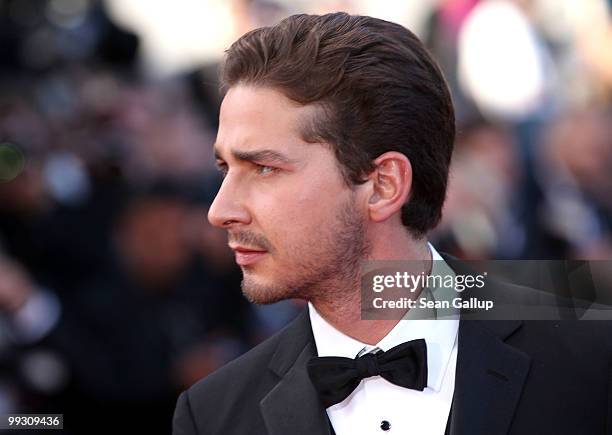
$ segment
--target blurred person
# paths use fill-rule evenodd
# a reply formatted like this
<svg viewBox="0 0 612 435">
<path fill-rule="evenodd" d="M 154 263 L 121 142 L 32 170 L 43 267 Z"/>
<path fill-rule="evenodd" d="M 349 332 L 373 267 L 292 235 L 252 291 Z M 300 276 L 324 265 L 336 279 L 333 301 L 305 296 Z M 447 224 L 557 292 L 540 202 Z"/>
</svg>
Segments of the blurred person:
<svg viewBox="0 0 612 435">
<path fill-rule="evenodd" d="M 448 83 L 456 110 L 457 121 L 460 125 L 463 119 L 468 118 L 477 112 L 474 102 L 466 96 L 458 81 L 458 43 L 460 31 L 466 19 L 480 0 L 445 0 L 436 3 L 427 18 L 425 32 L 423 40 L 427 47 L 438 61 Z"/>
<path fill-rule="evenodd" d="M 535 179 L 534 157 L 540 136 L 550 118 L 569 101 L 571 90 L 560 67 L 563 60 L 556 46 L 546 39 L 538 14 L 539 2 L 519 0 L 492 0 L 478 2 L 463 22 L 458 35 L 458 82 L 464 94 L 475 103 L 480 115 L 491 122 L 505 124 L 512 139 L 522 173 L 513 186 L 516 195 L 513 205 L 518 222 L 508 228 L 509 232 L 521 237 L 522 241 L 510 235 L 507 239 L 523 243 L 523 248 L 514 251 L 510 258 L 549 258 L 555 254 L 554 242 L 540 234 L 537 218 L 533 212 L 533 205 L 540 201 L 541 195 Z"/>
<path fill-rule="evenodd" d="M 4 72 L 47 71 L 70 64 L 85 62 L 112 65 L 120 69 L 130 69 L 134 66 L 139 46 L 138 36 L 121 28 L 111 20 L 106 11 L 106 2 L 98 0 L 87 0 L 75 2 L 68 2 L 59 0 L 1 0 L 0 5 L 0 73 Z"/>
<path fill-rule="evenodd" d="M 557 241 L 558 255 L 563 258 L 608 259 L 612 257 L 612 118 L 609 108 L 591 108 L 582 110 L 576 110 L 560 116 L 548 126 L 538 150 L 536 179 L 543 193 L 543 199 L 537 211 L 542 229 Z"/>
<path fill-rule="evenodd" d="M 247 317 L 237 289 L 232 290 L 222 272 L 209 269 L 206 263 L 194 255 L 184 232 L 189 204 L 172 188 L 162 186 L 135 196 L 126 203 L 114 226 L 114 258 L 103 272 L 95 277 L 65 304 L 61 321 L 45 341 L 60 351 L 71 369 L 71 382 L 64 410 L 71 418 L 65 422 L 67 429 L 79 433 L 89 426 L 92 419 L 99 418 L 101 410 L 114 416 L 112 421 L 101 422 L 88 431 L 92 433 L 107 433 L 122 419 L 125 428 L 144 430 L 150 433 L 166 433 L 170 427 L 169 404 L 175 400 L 177 390 L 184 388 L 242 352 L 246 332 L 241 324 Z"/>
<path fill-rule="evenodd" d="M 0 183 L 0 236 L 8 253 L 27 267 L 37 281 L 66 295 L 70 294 L 83 280 L 105 264 L 107 234 L 106 229 L 116 203 L 120 202 L 120 182 L 102 177 L 99 170 L 104 164 L 102 158 L 94 159 L 97 142 L 90 141 L 91 124 L 87 122 L 92 111 L 84 110 L 78 91 L 79 75 L 73 70 L 63 70 L 52 78 L 35 78 L 29 75 L 1 82 L 10 92 L 3 92 L 0 102 L 0 140 L 12 148 L 21 161 L 21 169 L 10 179 Z M 66 91 L 62 98 L 52 91 L 55 84 Z M 98 227 L 98 232 L 91 232 L 90 227 Z M 49 107 L 55 108 L 50 114 Z"/>
<path fill-rule="evenodd" d="M 442 221 L 432 234 L 433 238 L 440 241 L 440 245 L 445 251 L 462 258 L 488 258 L 505 259 L 522 258 L 526 243 L 526 234 L 521 222 L 518 185 L 521 177 L 521 170 L 517 147 L 509 130 L 501 125 L 482 121 L 464 127 L 458 136 L 450 172 L 448 191 Z"/>
<path fill-rule="evenodd" d="M 0 308 L 0 312 L 3 316 L 5 332 L 16 342 L 23 343 L 35 342 L 44 336 L 56 324 L 59 314 L 58 302 L 53 294 L 37 285 L 25 268 L 17 262 L 3 255 L 0 259 Z"/>
<path fill-rule="evenodd" d="M 199 117 L 193 101 L 182 81 L 153 82 L 139 81 L 123 85 L 123 89 L 110 112 L 110 125 L 115 133 L 119 134 L 122 145 L 121 167 L 124 175 L 129 182 L 137 187 L 154 184 L 158 179 L 200 179 L 213 171 L 210 148 L 202 145 L 213 143 L 212 130 Z"/>
<path fill-rule="evenodd" d="M 528 3 L 518 0 L 491 0 L 478 2 L 462 24 L 458 37 L 458 77 L 460 86 L 467 96 L 471 97 L 483 114 L 489 118 L 516 121 L 522 121 L 533 116 L 540 116 L 550 110 L 551 106 L 557 103 L 558 84 L 554 67 L 550 53 L 525 10 Z"/>
<path fill-rule="evenodd" d="M 56 269 L 48 262 L 49 254 L 46 244 L 50 239 L 44 235 L 48 230 L 53 207 L 53 202 L 45 188 L 44 178 L 42 172 L 42 162 L 38 159 L 28 157 L 28 161 L 21 172 L 13 179 L 5 182 L 0 182 L 0 242 L 7 253 L 30 269 L 36 271 L 38 279 L 50 285 L 54 280 Z"/>
<path fill-rule="evenodd" d="M 229 22 L 227 26 L 233 30 L 234 39 L 255 28 L 272 24 L 287 14 L 286 6 L 282 1 L 268 0 L 230 0 L 229 5 Z M 186 77 L 196 101 L 198 107 L 206 124 L 216 131 L 218 127 L 219 108 L 221 101 L 218 91 L 218 72 L 220 65 L 216 60 L 205 64 L 187 73 Z"/>
<path fill-rule="evenodd" d="M 204 259 L 201 251 L 217 250 L 210 237 L 195 240 L 185 232 L 190 199 L 178 189 L 162 185 L 143 196 L 138 195 L 123 205 L 115 230 L 114 260 L 102 262 L 97 273 L 93 269 L 73 271 L 84 276 L 76 291 L 66 291 L 70 282 L 59 275 L 53 282 L 60 295 L 59 300 L 53 291 L 37 290 L 29 273 L 11 263 L 0 262 L 0 304 L 14 313 L 5 325 L 0 317 L 1 337 L 7 339 L 6 360 L 9 377 L 0 379 L 2 397 L 11 411 L 66 412 L 66 433 L 81 433 L 86 427 L 90 433 L 105 433 L 114 426 L 116 419 L 89 429 L 91 419 L 99 418 L 101 409 L 114 414 L 117 419 L 133 420 L 134 427 L 145 428 L 151 433 L 167 433 L 170 427 L 171 407 L 177 392 L 241 353 L 251 336 L 246 327 L 249 317 L 239 293 L 235 265 L 225 266 Z M 28 169 L 11 183 L 0 186 L 5 212 L 15 210 L 37 217 L 39 201 L 26 201 L 31 198 L 49 198 L 45 189 L 35 190 L 43 195 L 22 195 L 19 186 L 31 186 L 31 180 L 42 180 L 29 162 Z M 74 223 L 73 233 L 77 239 L 81 226 L 92 220 L 79 219 L 48 201 L 53 219 L 42 219 L 50 226 L 34 233 L 27 229 L 19 233 L 26 236 L 42 235 L 41 243 L 61 234 L 71 237 L 56 227 Z M 37 254 L 49 264 L 53 256 L 67 253 L 56 245 L 46 246 L 16 245 L 27 255 Z M 43 269 L 32 262 L 38 276 Z M 7 233 L 11 242 L 17 234 Z M 103 232 L 103 226 L 93 225 L 97 230 Z"/>
<path fill-rule="evenodd" d="M 0 206 L 0 238 L 4 238 L 9 252 L 25 264 L 41 281 L 65 294 L 73 292 L 86 280 L 104 268 L 110 255 L 109 236 L 111 224 L 130 186 L 142 187 L 153 183 L 160 178 L 197 178 L 198 182 L 214 169 L 209 148 L 200 145 L 212 142 L 212 134 L 196 116 L 192 102 L 181 83 L 170 82 L 155 84 L 106 68 L 95 69 L 81 65 L 54 70 L 35 79 L 30 76 L 2 83 L 10 92 L 3 93 L 0 103 L 0 138 L 20 151 L 24 163 L 22 173 L 0 186 L 0 196 L 7 198 Z"/>
<path fill-rule="evenodd" d="M 572 38 L 578 52 L 577 57 L 586 67 L 580 72 L 584 73 L 580 79 L 584 81 L 585 75 L 589 79 L 585 85 L 589 97 L 594 100 L 602 102 L 609 101 L 612 94 L 612 4 L 603 0 L 595 0 L 574 5 L 570 3 L 568 15 L 572 16 L 573 26 Z"/>
<path fill-rule="evenodd" d="M 307 307 L 287 328 L 191 387 L 178 398 L 174 419 L 174 435 L 217 434 L 346 434 L 384 432 L 443 434 L 605 433 L 610 417 L 609 391 L 612 330 L 610 323 L 447 320 L 438 322 L 412 319 L 410 309 L 402 320 L 361 320 L 360 265 L 362 260 L 418 260 L 424 274 L 439 266 L 461 270 L 461 261 L 439 254 L 426 239 L 441 217 L 455 132 L 453 106 L 441 72 L 416 37 L 402 26 L 373 18 L 337 13 L 319 16 L 294 14 L 276 25 L 247 33 L 229 48 L 222 73 L 224 92 L 215 152 L 224 180 L 207 216 L 212 224 L 228 231 L 228 241 L 243 272 L 242 292 L 253 303 L 268 304 L 292 298 L 308 301 Z M 501 283 L 497 289 L 508 297 L 535 303 L 538 292 Z"/>
<path fill-rule="evenodd" d="M 61 305 L 54 293 L 35 282 L 27 270 L 18 262 L 0 252 L 0 412 L 5 414 L 35 410 L 36 406 L 52 397 L 57 397 L 56 393 L 67 385 L 66 367 L 59 358 L 57 352 L 40 344 L 44 339 L 56 326 L 61 314 Z M 57 407 L 55 411 L 61 412 Z"/>
<path fill-rule="evenodd" d="M 8 263 L 5 259 L 0 265 L 3 279 L 0 282 L 0 305 L 2 313 L 11 313 L 15 312 L 23 306 L 27 300 L 32 290 L 30 285 L 25 278 L 22 270 L 14 264 Z"/>
</svg>

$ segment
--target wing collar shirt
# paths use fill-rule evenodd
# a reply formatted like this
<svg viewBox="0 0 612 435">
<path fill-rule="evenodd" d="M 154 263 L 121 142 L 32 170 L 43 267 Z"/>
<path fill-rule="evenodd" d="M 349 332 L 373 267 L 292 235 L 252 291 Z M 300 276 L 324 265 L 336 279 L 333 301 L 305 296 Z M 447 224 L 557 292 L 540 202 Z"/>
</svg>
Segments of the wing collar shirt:
<svg viewBox="0 0 612 435">
<path fill-rule="evenodd" d="M 457 311 L 446 313 L 443 320 L 433 318 L 423 319 L 411 309 L 385 337 L 373 347 L 343 334 L 322 318 L 313 305 L 309 303 L 309 313 L 318 356 L 337 356 L 352 358 L 380 349 L 384 351 L 409 340 L 425 339 L 427 348 L 428 382 L 424 391 L 416 391 L 391 384 L 379 376 L 364 379 L 348 398 L 326 410 L 336 435 L 375 434 L 397 434 L 444 435 L 453 397 L 457 354 L 457 338 L 459 319 Z M 429 244 L 433 260 L 432 276 L 454 274 L 433 246 Z M 423 289 L 427 299 L 450 300 L 458 294 L 453 289 L 442 288 Z"/>
</svg>

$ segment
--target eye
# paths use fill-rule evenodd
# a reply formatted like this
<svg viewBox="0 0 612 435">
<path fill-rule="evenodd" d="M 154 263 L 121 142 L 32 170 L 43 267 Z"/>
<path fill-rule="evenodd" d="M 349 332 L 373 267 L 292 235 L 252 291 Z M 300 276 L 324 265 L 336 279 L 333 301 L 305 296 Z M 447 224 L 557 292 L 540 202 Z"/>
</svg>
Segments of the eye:
<svg viewBox="0 0 612 435">
<path fill-rule="evenodd" d="M 256 164 L 256 170 L 258 174 L 263 175 L 267 175 L 275 172 L 279 169 L 269 166 Z"/>
</svg>

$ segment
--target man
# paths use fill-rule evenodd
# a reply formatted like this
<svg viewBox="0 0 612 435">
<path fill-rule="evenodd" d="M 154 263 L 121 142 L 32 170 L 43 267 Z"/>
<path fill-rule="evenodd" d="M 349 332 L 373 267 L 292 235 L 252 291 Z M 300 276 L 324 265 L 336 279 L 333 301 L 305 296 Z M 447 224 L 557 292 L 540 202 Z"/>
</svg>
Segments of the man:
<svg viewBox="0 0 612 435">
<path fill-rule="evenodd" d="M 511 321 L 421 320 L 399 320 L 361 318 L 360 265 L 363 260 L 424 260 L 422 274 L 430 273 L 431 259 L 441 259 L 425 235 L 440 219 L 454 137 L 454 117 L 450 96 L 440 71 L 416 37 L 401 26 L 373 18 L 338 13 L 320 16 L 295 15 L 274 26 L 249 32 L 230 47 L 221 77 L 225 92 L 215 150 L 224 181 L 209 212 L 209 222 L 228 231 L 229 244 L 243 272 L 243 293 L 254 303 L 267 304 L 293 297 L 309 301 L 308 308 L 287 328 L 184 392 L 178 400 L 174 421 L 174 434 L 354 434 L 358 433 L 481 434 L 603 434 L 612 432 L 611 393 L 612 329 L 604 324 Z M 402 372 L 385 372 L 401 353 Z M 448 257 L 445 266 L 461 267 Z M 506 285 L 505 293 L 522 292 Z"/>
</svg>

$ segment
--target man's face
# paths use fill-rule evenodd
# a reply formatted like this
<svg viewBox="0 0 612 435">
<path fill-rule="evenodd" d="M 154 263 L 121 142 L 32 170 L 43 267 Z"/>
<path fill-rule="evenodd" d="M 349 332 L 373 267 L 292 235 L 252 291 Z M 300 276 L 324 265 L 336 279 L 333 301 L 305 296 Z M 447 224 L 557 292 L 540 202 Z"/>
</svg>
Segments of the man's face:
<svg viewBox="0 0 612 435">
<path fill-rule="evenodd" d="M 220 123 L 215 149 L 218 167 L 226 174 L 223 183 L 209 211 L 208 217 L 211 224 L 227 229 L 229 243 L 243 272 L 243 292 L 254 303 L 270 303 L 289 298 L 313 299 L 330 297 L 339 298 L 354 290 L 359 278 L 359 263 L 367 254 L 365 208 L 361 207 L 358 190 L 352 190 L 344 182 L 333 152 L 326 145 L 306 143 L 300 136 L 300 127 L 315 114 L 316 108 L 312 106 L 298 106 L 279 92 L 269 88 L 238 85 L 229 90 L 221 106 Z"/>
</svg>

